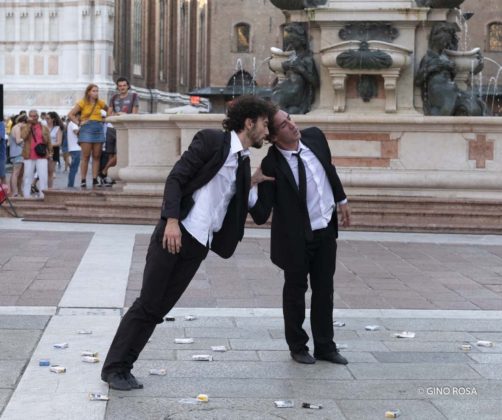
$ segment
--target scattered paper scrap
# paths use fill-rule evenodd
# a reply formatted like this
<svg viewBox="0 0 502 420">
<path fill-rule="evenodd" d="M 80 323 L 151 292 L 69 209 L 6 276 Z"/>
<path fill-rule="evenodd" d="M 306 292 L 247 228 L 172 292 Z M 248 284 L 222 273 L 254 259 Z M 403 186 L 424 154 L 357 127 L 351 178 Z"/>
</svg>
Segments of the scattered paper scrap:
<svg viewBox="0 0 502 420">
<path fill-rule="evenodd" d="M 196 401 L 204 402 L 208 402 L 209 400 L 209 398 L 207 394 L 200 394 L 198 395 L 197 395 L 196 399 L 198 400 Z"/>
<path fill-rule="evenodd" d="M 399 409 L 392 409 L 394 410 L 389 410 L 385 412 L 385 418 L 395 418 L 399 417 L 401 413 Z"/>
<path fill-rule="evenodd" d="M 50 362 L 49 359 L 43 359 L 39 360 L 39 366 L 50 366 Z"/>
<path fill-rule="evenodd" d="M 192 321 L 197 319 L 197 317 L 193 315 L 187 315 L 183 318 L 187 321 Z"/>
<path fill-rule="evenodd" d="M 54 348 L 59 349 L 65 349 L 69 347 L 68 343 L 57 343 L 53 345 Z"/>
<path fill-rule="evenodd" d="M 197 361 L 213 361 L 213 356 L 209 355 L 193 355 L 192 358 L 192 360 Z"/>
<path fill-rule="evenodd" d="M 177 344 L 189 344 L 194 343 L 194 339 L 192 338 L 175 338 L 174 342 Z"/>
<path fill-rule="evenodd" d="M 323 408 L 322 405 L 318 404 L 304 403 L 302 403 L 302 408 L 315 409 L 321 409 Z"/>
<path fill-rule="evenodd" d="M 211 350 L 215 352 L 226 352 L 227 350 L 225 346 L 224 345 L 222 346 L 211 346 Z"/>
<path fill-rule="evenodd" d="M 494 345 L 495 344 L 491 341 L 485 340 L 480 340 L 478 341 L 477 341 L 476 345 L 482 347 L 493 347 Z"/>
<path fill-rule="evenodd" d="M 274 401 L 274 403 L 277 408 L 293 408 L 294 406 L 294 401 L 290 400 L 278 400 Z"/>
<path fill-rule="evenodd" d="M 85 335 L 88 335 L 93 333 L 92 330 L 88 330 L 82 329 L 84 330 L 79 330 L 78 329 L 77 334 Z"/>
<path fill-rule="evenodd" d="M 105 394 L 99 393 L 89 393 L 89 400 L 94 401 L 107 401 L 109 400 L 109 396 Z"/>
<path fill-rule="evenodd" d="M 370 331 L 376 331 L 380 329 L 380 326 L 376 325 L 367 325 L 365 328 L 365 330 Z"/>
<path fill-rule="evenodd" d="M 402 331 L 404 332 L 394 334 L 394 337 L 401 338 L 413 338 L 415 337 L 415 333 L 414 332 L 406 331 Z"/>
<path fill-rule="evenodd" d="M 162 368 L 158 369 L 150 369 L 149 372 L 150 375 L 164 376 L 167 375 L 167 370 L 165 368 Z"/>
<path fill-rule="evenodd" d="M 345 322 L 339 321 L 334 321 L 333 324 L 333 326 L 338 327 L 344 327 L 346 325 Z"/>
<path fill-rule="evenodd" d="M 337 349 L 339 350 L 343 349 L 347 349 L 348 348 L 348 344 L 343 344 L 343 343 L 341 344 L 336 344 Z"/>
<path fill-rule="evenodd" d="M 62 366 L 58 365 L 53 365 L 48 369 L 52 372 L 57 373 L 64 373 L 66 372 L 66 368 Z"/>
<path fill-rule="evenodd" d="M 470 351 L 472 348 L 473 347 L 469 344 L 463 344 L 460 346 L 461 350 L 466 351 Z"/>
<path fill-rule="evenodd" d="M 94 357 L 98 357 L 98 352 L 88 351 L 82 351 L 81 354 L 81 356 Z"/>
<path fill-rule="evenodd" d="M 90 356 L 83 356 L 81 360 L 86 363 L 98 363 L 100 361 L 98 357 Z"/>
<path fill-rule="evenodd" d="M 166 316 L 165 318 L 164 316 L 164 321 L 167 322 L 173 322 L 175 321 L 175 317 L 170 317 Z"/>
</svg>

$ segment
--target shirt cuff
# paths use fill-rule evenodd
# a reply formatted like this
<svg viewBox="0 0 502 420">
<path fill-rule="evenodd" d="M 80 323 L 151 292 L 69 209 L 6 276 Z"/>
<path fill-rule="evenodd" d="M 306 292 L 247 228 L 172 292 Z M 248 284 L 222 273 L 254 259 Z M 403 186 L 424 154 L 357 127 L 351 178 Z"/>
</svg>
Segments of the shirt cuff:
<svg viewBox="0 0 502 420">
<path fill-rule="evenodd" d="M 344 200 L 337 202 L 337 205 L 343 205 L 348 203 L 348 201 L 346 197 Z"/>
<path fill-rule="evenodd" d="M 253 208 L 258 200 L 258 190 L 256 185 L 250 189 L 248 197 L 248 208 Z"/>
</svg>

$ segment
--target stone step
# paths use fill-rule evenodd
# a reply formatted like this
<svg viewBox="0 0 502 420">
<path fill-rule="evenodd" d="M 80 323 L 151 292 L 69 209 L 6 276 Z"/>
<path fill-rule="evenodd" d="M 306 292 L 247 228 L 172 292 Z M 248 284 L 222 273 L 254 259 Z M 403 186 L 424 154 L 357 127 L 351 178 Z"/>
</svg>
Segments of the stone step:
<svg viewBox="0 0 502 420">
<path fill-rule="evenodd" d="M 350 198 L 352 214 L 352 225 L 350 230 L 440 232 L 476 233 L 502 233 L 502 203 L 491 200 L 442 199 L 426 197 L 355 196 Z M 47 192 L 44 200 L 34 200 L 14 199 L 13 203 L 19 215 L 27 220 L 68 221 L 99 223 L 155 224 L 159 217 L 162 198 L 159 194 L 147 193 L 125 193 L 119 189 L 100 189 L 81 191 L 51 190 Z M 247 227 L 256 227 L 249 216 L 247 223 Z M 0 217 L 11 217 L 6 211 L 0 211 Z M 262 226 L 268 228 L 269 224 Z"/>
</svg>

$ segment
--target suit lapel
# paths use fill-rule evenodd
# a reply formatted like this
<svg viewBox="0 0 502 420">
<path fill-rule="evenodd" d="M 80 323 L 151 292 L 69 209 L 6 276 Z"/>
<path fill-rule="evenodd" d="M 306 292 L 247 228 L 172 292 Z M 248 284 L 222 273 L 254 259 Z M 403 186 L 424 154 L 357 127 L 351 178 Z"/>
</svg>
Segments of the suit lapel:
<svg viewBox="0 0 502 420">
<path fill-rule="evenodd" d="M 279 170 L 281 170 L 292 187 L 296 192 L 299 196 L 299 191 L 298 186 L 295 180 L 294 176 L 288 163 L 284 157 L 279 150 L 277 150 L 276 146 L 272 146 L 272 148 Z"/>
</svg>

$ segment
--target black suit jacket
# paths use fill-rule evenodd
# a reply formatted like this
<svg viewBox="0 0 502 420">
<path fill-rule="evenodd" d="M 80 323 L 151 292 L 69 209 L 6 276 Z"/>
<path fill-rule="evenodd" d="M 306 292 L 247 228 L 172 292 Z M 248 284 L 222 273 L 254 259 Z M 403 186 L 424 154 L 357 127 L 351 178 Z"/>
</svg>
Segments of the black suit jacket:
<svg viewBox="0 0 502 420">
<path fill-rule="evenodd" d="M 276 178 L 273 182 L 264 181 L 258 185 L 258 201 L 250 211 L 255 223 L 262 224 L 267 221 L 273 208 L 273 212 L 271 228 L 271 261 L 282 269 L 293 270 L 305 268 L 305 247 L 306 243 L 304 226 L 305 210 L 300 198 L 299 190 L 289 165 L 284 157 L 275 146 L 271 146 L 266 157 L 262 160 L 261 167 L 264 174 Z M 325 135 L 317 128 L 313 127 L 301 131 L 301 140 L 318 158 L 325 171 L 333 192 L 335 202 L 339 202 L 346 198 L 342 185 L 335 168 L 331 161 L 331 153 Z M 336 208 L 328 227 L 333 230 L 334 237 L 338 237 L 338 226 Z"/>
<path fill-rule="evenodd" d="M 167 178 L 165 186 L 161 214 L 161 219 L 175 218 L 181 221 L 188 215 L 194 204 L 193 193 L 209 182 L 217 173 L 225 162 L 230 151 L 231 141 L 230 133 L 217 130 L 208 129 L 197 132 L 189 147 L 174 166 Z M 230 201 L 221 230 L 214 233 L 211 248 L 216 253 L 224 258 L 229 258 L 233 253 L 238 243 L 243 236 L 246 213 L 239 209 L 247 209 L 249 186 L 245 189 L 242 185 L 236 184 L 236 193 Z"/>
</svg>

